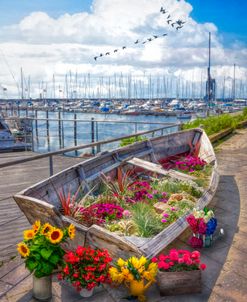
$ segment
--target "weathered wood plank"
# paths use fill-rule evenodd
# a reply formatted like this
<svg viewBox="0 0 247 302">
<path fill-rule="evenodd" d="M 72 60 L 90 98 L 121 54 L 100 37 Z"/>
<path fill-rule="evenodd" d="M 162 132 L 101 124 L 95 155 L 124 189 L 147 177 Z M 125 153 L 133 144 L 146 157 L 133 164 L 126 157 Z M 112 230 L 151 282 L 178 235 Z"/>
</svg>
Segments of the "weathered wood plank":
<svg viewBox="0 0 247 302">
<path fill-rule="evenodd" d="M 127 163 L 131 164 L 144 169 L 163 175 L 173 178 L 178 179 L 184 181 L 193 180 L 197 179 L 194 177 L 180 172 L 170 169 L 172 170 L 165 170 L 161 165 L 153 163 L 137 158 L 133 158 L 132 160 L 128 160 Z"/>
</svg>

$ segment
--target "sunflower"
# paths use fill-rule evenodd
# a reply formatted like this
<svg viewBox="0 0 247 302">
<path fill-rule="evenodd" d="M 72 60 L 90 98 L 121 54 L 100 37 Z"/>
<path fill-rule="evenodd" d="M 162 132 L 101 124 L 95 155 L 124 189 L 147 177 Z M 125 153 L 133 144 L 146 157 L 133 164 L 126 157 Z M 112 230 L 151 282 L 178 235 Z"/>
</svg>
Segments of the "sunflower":
<svg viewBox="0 0 247 302">
<path fill-rule="evenodd" d="M 29 248 L 28 247 L 25 243 L 22 242 L 17 245 L 17 250 L 21 255 L 21 256 L 25 257 L 29 256 L 30 252 Z"/>
<path fill-rule="evenodd" d="M 55 244 L 60 242 L 61 241 L 63 237 L 63 233 L 62 230 L 61 230 L 58 228 L 52 228 L 52 229 L 47 235 L 47 236 L 51 243 Z"/>
<path fill-rule="evenodd" d="M 45 223 L 42 228 L 41 233 L 41 234 L 46 235 L 51 231 L 53 227 L 49 223 Z"/>
<path fill-rule="evenodd" d="M 33 239 L 36 233 L 35 232 L 32 228 L 31 230 L 25 230 L 23 233 L 24 238 L 25 240 L 29 240 Z"/>
<path fill-rule="evenodd" d="M 71 240 L 72 239 L 75 237 L 75 226 L 73 224 L 69 224 L 71 225 L 68 227 L 68 234 Z"/>
<path fill-rule="evenodd" d="M 39 220 L 35 221 L 36 222 L 32 225 L 35 235 L 40 229 L 41 225 L 40 220 Z"/>
</svg>

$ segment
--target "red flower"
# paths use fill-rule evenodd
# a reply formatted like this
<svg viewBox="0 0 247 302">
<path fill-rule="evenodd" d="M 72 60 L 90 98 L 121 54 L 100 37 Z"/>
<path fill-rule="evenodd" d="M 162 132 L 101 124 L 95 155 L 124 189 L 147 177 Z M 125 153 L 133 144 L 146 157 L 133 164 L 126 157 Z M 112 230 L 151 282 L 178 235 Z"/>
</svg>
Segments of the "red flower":
<svg viewBox="0 0 247 302">
<path fill-rule="evenodd" d="M 170 254 L 169 257 L 170 255 L 170 260 L 175 261 L 179 260 L 178 259 L 178 253 L 175 249 L 175 252 L 173 249 L 171 252 L 170 250 Z"/>
<path fill-rule="evenodd" d="M 61 273 L 57 275 L 57 279 L 60 280 L 64 279 L 63 278 L 62 274 Z"/>
<path fill-rule="evenodd" d="M 67 264 L 63 270 L 63 272 L 67 275 L 69 275 L 69 268 Z"/>
<path fill-rule="evenodd" d="M 79 256 L 82 256 L 85 250 L 85 248 L 81 246 L 78 246 L 76 250 L 76 254 Z"/>
<path fill-rule="evenodd" d="M 206 264 L 202 263 L 200 266 L 201 270 L 205 270 L 206 268 Z"/>
<path fill-rule="evenodd" d="M 157 257 L 153 257 L 152 259 L 152 263 L 153 262 L 157 263 L 158 262 L 158 258 Z"/>
<path fill-rule="evenodd" d="M 191 254 L 191 258 L 196 259 L 200 258 L 200 252 L 198 251 L 193 251 Z"/>
</svg>

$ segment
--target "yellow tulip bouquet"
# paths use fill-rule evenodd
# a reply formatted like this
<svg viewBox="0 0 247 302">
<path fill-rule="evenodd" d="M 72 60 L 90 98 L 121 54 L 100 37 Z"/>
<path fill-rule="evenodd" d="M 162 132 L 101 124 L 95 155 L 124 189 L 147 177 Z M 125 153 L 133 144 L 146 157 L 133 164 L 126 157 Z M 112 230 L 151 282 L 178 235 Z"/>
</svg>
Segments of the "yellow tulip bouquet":
<svg viewBox="0 0 247 302">
<path fill-rule="evenodd" d="M 35 277 L 39 278 L 51 275 L 52 271 L 62 264 L 63 258 L 65 252 L 60 245 L 63 242 L 68 238 L 73 239 L 75 235 L 75 228 L 72 224 L 67 228 L 63 229 L 63 230 L 53 226 L 48 223 L 41 225 L 40 221 L 37 221 L 33 224 L 32 229 L 26 230 L 23 232 L 24 240 L 17 245 L 17 249 L 21 256 L 25 258 L 25 262 L 26 268 L 30 270 L 30 272 L 34 272 Z"/>
<path fill-rule="evenodd" d="M 131 295 L 138 298 L 141 302 L 146 300 L 144 293 L 150 286 L 150 285 L 156 281 L 155 279 L 158 269 L 157 264 L 152 262 L 143 256 L 139 259 L 134 256 L 125 261 L 121 258 L 115 263 L 115 267 L 111 267 L 109 271 L 112 281 L 118 284 L 124 284 L 129 290 Z"/>
</svg>

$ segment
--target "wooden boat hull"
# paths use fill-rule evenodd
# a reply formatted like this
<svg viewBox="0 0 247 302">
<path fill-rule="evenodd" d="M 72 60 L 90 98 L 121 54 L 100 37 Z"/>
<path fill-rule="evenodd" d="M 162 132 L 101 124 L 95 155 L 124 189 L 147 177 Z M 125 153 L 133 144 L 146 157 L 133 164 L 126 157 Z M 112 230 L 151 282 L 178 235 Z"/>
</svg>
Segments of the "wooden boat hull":
<svg viewBox="0 0 247 302">
<path fill-rule="evenodd" d="M 77 236 L 70 247 L 72 248 L 78 245 L 89 245 L 100 248 L 106 248 L 114 259 L 121 257 L 127 258 L 131 255 L 152 257 L 156 255 L 181 234 L 188 226 L 185 215 L 181 217 L 158 234 L 152 238 L 143 238 L 132 236 L 119 236 L 98 225 L 87 227 L 78 223 L 71 218 L 63 216 L 59 210 L 60 206 L 60 202 L 58 198 L 57 191 L 62 187 L 66 193 L 69 189 L 72 193 L 76 192 L 81 183 L 83 183 L 85 193 L 98 183 L 99 178 L 102 172 L 112 177 L 116 176 L 117 167 L 124 165 L 131 166 L 134 158 L 155 163 L 161 162 L 164 158 L 193 151 L 199 153 L 200 157 L 213 165 L 213 169 L 211 177 L 210 184 L 201 197 L 197 202 L 196 206 L 202 208 L 210 203 L 216 191 L 218 185 L 219 177 L 216 158 L 211 144 L 205 132 L 200 129 L 193 129 L 191 130 L 178 132 L 144 141 L 108 152 L 103 153 L 91 159 L 84 161 L 34 185 L 15 195 L 14 198 L 20 208 L 24 213 L 31 224 L 38 219 L 44 223 L 49 222 L 60 227 L 64 227 L 71 223 L 75 224 L 77 231 Z M 175 175 L 177 177 L 185 177 L 181 172 L 183 176 Z"/>
</svg>

